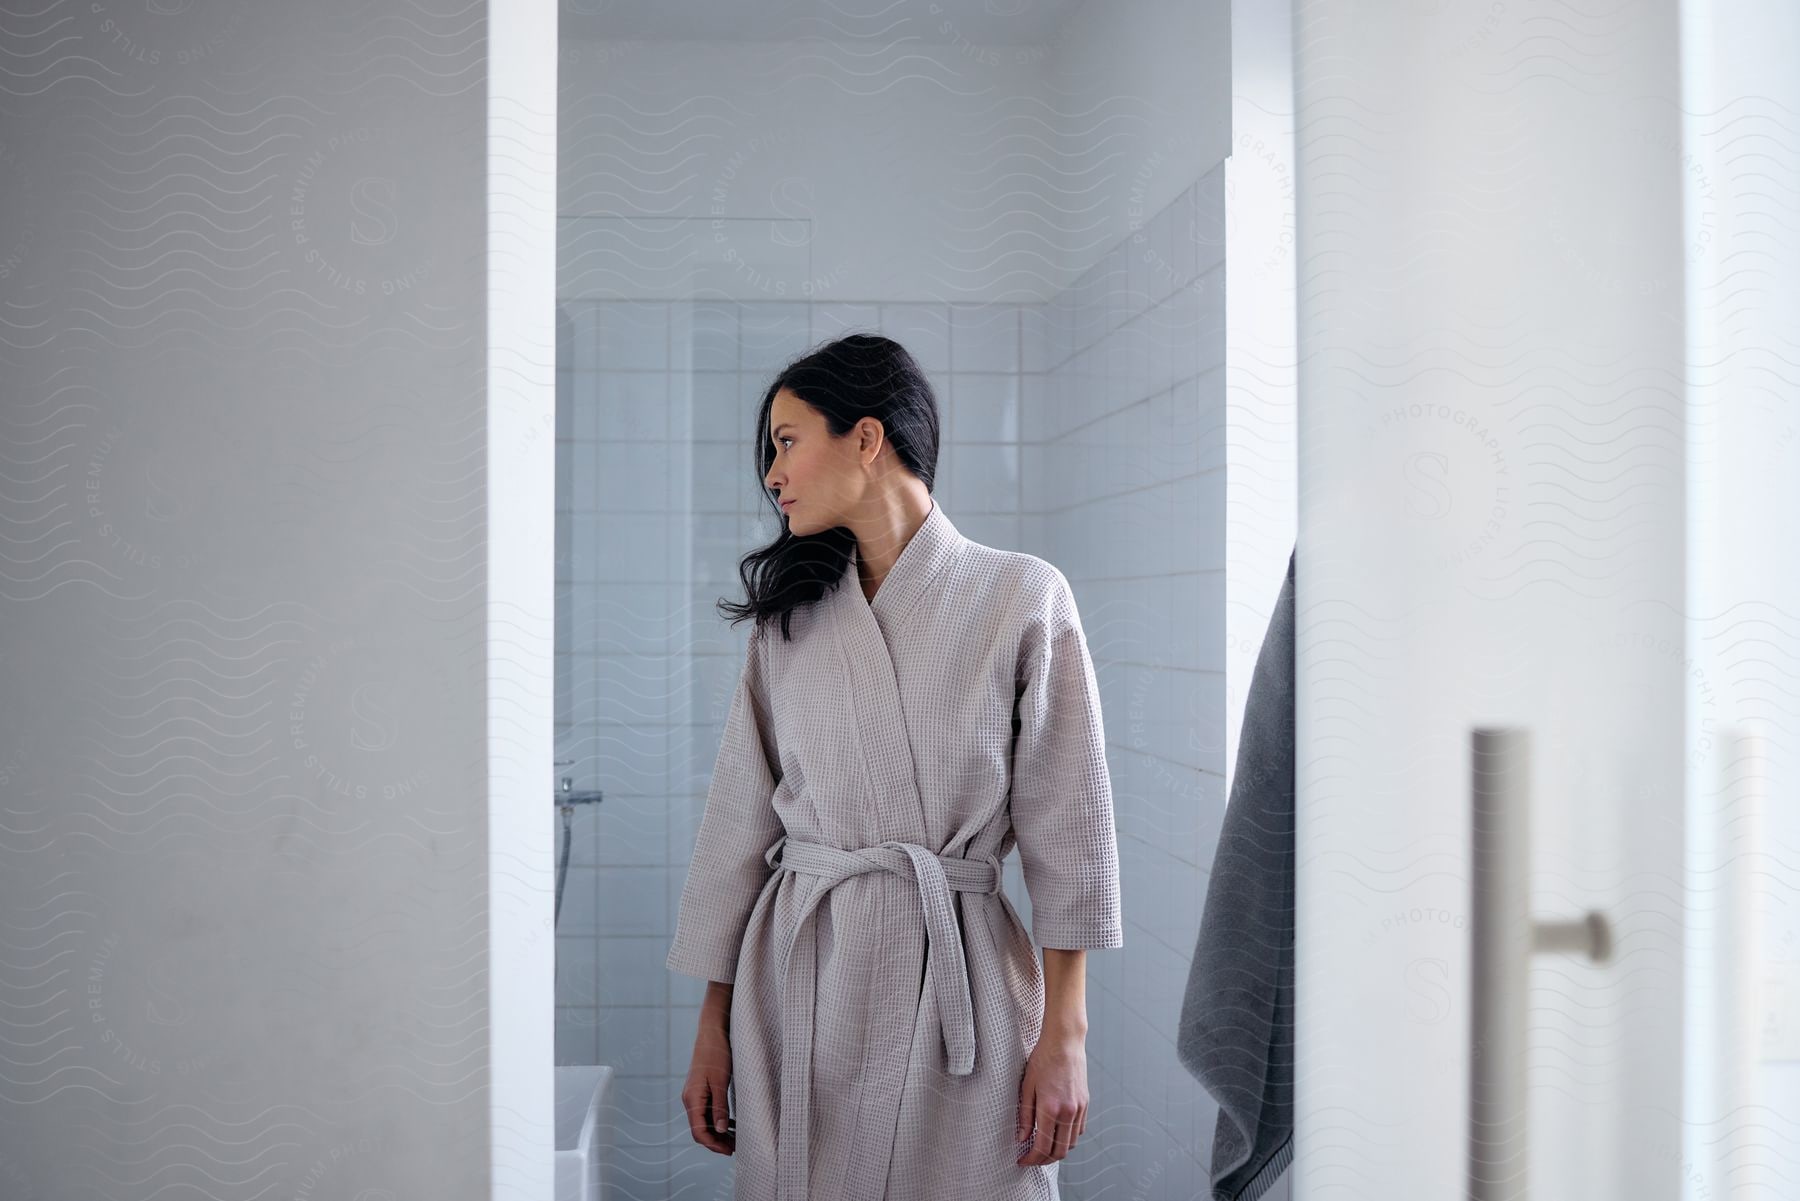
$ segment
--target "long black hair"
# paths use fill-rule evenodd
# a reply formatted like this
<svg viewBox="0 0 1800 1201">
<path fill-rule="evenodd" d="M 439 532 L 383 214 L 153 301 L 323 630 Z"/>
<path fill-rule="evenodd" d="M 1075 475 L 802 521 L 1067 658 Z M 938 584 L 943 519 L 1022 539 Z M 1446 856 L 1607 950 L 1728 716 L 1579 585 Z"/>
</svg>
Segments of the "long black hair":
<svg viewBox="0 0 1800 1201">
<path fill-rule="evenodd" d="M 873 333 L 852 333 L 807 352 L 784 367 L 765 391 L 756 418 L 753 460 L 757 470 L 757 486 L 775 513 L 781 531 L 773 542 L 742 557 L 738 568 L 747 598 L 742 603 L 721 598 L 717 608 L 735 624 L 750 617 L 760 622 L 779 616 L 784 640 L 791 640 L 790 615 L 795 608 L 818 600 L 842 583 L 856 539 L 849 527 L 839 526 L 811 535 L 795 537 L 782 520 L 778 501 L 764 484 L 776 453 L 767 431 L 774 397 L 784 387 L 825 417 L 830 434 L 841 438 L 865 415 L 881 421 L 887 441 L 906 468 L 932 490 L 939 451 L 940 421 L 936 395 L 920 366 L 898 342 Z"/>
</svg>

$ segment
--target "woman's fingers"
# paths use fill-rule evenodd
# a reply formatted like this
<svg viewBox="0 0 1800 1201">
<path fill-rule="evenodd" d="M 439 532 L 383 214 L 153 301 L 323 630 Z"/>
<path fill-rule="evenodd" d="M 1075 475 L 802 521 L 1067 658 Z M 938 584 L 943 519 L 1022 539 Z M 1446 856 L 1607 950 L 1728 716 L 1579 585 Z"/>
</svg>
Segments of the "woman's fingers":
<svg viewBox="0 0 1800 1201">
<path fill-rule="evenodd" d="M 727 1133 L 729 1126 L 729 1092 L 727 1082 L 716 1078 L 713 1082 L 711 1113 L 714 1133 L 721 1135 Z"/>
<path fill-rule="evenodd" d="M 1026 1155 L 1017 1162 L 1024 1166 L 1035 1166 L 1051 1162 L 1051 1154 L 1054 1138 L 1055 1122 L 1046 1115 L 1042 1115 L 1037 1126 L 1036 1134 Z"/>
<path fill-rule="evenodd" d="M 1052 1143 L 1051 1160 L 1061 1161 L 1068 1153 L 1073 1143 L 1074 1133 L 1074 1118 L 1069 1118 L 1057 1122 Z"/>
<path fill-rule="evenodd" d="M 711 1124 L 707 1131 L 709 1137 L 708 1146 L 724 1154 L 731 1154 L 735 1146 L 734 1136 L 729 1129 L 728 1084 L 723 1078 L 714 1078 L 711 1084 L 709 1113 Z"/>
<path fill-rule="evenodd" d="M 708 1127 L 710 1104 L 708 1086 L 704 1079 L 691 1074 L 681 1094 L 683 1108 L 689 1122 L 691 1135 L 695 1141 L 707 1146 L 710 1135 Z"/>
<path fill-rule="evenodd" d="M 1016 1161 L 1022 1166 L 1041 1165 L 1063 1159 L 1074 1146 L 1079 1133 L 1077 1128 L 1081 1118 L 1080 1112 L 1074 1108 L 1062 1109 L 1044 1105 L 1034 1105 L 1037 1116 L 1037 1129 L 1029 1151 Z"/>
<path fill-rule="evenodd" d="M 728 1130 L 727 1083 L 705 1073 L 692 1074 L 682 1094 L 683 1105 L 689 1121 L 691 1134 L 697 1143 L 719 1153 L 731 1155 L 735 1148 L 735 1135 Z"/>
</svg>

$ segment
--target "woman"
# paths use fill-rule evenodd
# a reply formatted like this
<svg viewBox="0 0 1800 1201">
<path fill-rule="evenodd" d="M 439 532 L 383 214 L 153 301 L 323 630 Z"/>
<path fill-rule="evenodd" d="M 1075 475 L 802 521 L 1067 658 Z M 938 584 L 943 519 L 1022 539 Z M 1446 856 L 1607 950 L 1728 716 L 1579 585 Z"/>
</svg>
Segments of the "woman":
<svg viewBox="0 0 1800 1201">
<path fill-rule="evenodd" d="M 940 426 L 932 388 L 908 352 L 887 338 L 854 333 L 793 362 L 766 391 L 758 417 L 760 473 L 788 523 L 782 535 L 739 565 L 748 600 L 722 607 L 737 619 L 755 618 L 683 892 L 668 967 L 709 982 L 683 1099 L 695 1140 L 735 1159 L 736 1197 L 775 1201 L 1056 1199 L 1058 1165 L 1086 1126 L 1084 950 L 1123 945 L 1117 855 L 1098 688 L 1068 580 L 1045 560 L 964 539 L 932 497 Z M 1031 934 L 1000 890 L 1002 863 L 1016 843 L 1031 904 Z"/>
</svg>

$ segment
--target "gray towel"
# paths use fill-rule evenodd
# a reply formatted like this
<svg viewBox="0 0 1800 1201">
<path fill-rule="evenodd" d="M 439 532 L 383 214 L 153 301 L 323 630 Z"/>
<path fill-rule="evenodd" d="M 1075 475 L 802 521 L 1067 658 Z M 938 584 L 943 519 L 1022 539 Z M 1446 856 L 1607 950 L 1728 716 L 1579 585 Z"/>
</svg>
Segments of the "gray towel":
<svg viewBox="0 0 1800 1201">
<path fill-rule="evenodd" d="M 1213 1201 L 1257 1201 L 1293 1159 L 1293 1001 L 1295 806 L 1295 645 L 1294 578 L 1296 547 L 1256 663 L 1248 693 L 1236 765 L 1179 1022 L 1177 1049 L 1182 1063 L 1219 1103 L 1210 1171 Z"/>
</svg>

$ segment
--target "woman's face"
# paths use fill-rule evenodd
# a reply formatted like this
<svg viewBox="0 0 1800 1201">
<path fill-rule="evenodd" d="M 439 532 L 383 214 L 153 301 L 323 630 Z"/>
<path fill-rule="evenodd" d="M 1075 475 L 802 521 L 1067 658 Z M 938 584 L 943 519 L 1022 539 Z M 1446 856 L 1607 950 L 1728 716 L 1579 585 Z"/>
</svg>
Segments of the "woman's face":
<svg viewBox="0 0 1800 1201">
<path fill-rule="evenodd" d="M 858 447 L 866 441 L 866 432 L 854 428 L 840 438 L 831 435 L 823 415 L 785 388 L 777 391 L 771 406 L 768 431 L 774 455 L 764 483 L 779 498 L 791 535 L 806 536 L 846 524 L 866 482 Z"/>
</svg>

